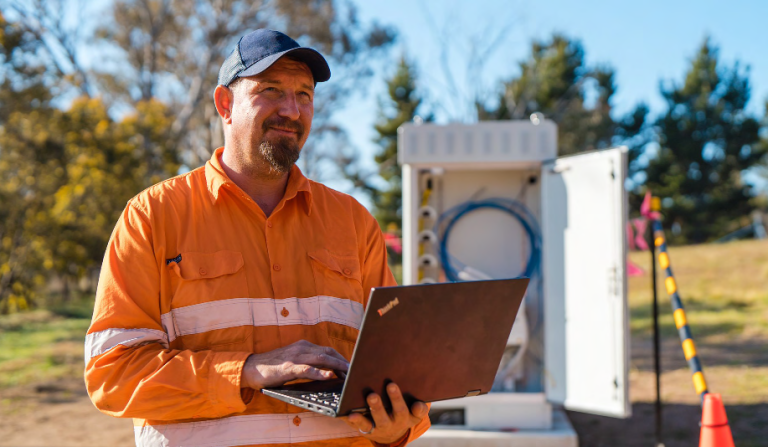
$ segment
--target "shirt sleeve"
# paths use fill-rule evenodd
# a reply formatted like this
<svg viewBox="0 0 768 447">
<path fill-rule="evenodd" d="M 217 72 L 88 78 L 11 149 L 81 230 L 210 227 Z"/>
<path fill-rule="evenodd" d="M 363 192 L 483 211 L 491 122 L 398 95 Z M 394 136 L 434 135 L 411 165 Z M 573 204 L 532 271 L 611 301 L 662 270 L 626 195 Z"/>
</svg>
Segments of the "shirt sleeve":
<svg viewBox="0 0 768 447">
<path fill-rule="evenodd" d="M 241 396 L 240 379 L 243 366 L 249 353 L 245 352 L 194 351 L 169 349 L 169 340 L 162 323 L 160 301 L 160 274 L 152 243 L 152 229 L 146 214 L 134 202 L 129 202 L 114 230 L 107 247 L 99 279 L 93 318 L 85 340 L 85 380 L 88 393 L 96 407 L 104 413 L 118 417 L 131 417 L 159 420 L 173 420 L 193 418 L 216 418 L 244 411 L 245 405 Z"/>
</svg>

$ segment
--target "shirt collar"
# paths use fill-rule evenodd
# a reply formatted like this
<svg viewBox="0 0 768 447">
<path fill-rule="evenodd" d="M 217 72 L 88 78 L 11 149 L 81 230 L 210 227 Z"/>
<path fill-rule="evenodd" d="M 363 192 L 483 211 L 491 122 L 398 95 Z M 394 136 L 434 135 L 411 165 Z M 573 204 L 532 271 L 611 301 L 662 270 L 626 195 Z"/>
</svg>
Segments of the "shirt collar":
<svg viewBox="0 0 768 447">
<path fill-rule="evenodd" d="M 205 165 L 205 174 L 207 187 L 209 191 L 212 202 L 216 203 L 220 196 L 220 191 L 222 187 L 228 184 L 237 188 L 237 186 L 226 174 L 222 168 L 220 158 L 225 147 L 221 147 L 215 150 L 211 158 Z M 309 215 L 311 212 L 312 202 L 312 198 L 310 181 L 306 178 L 298 167 L 295 164 L 291 169 L 288 182 L 284 196 L 281 202 L 284 203 L 294 198 L 301 192 L 304 198 L 305 212 Z M 282 205 L 278 205 L 275 211 L 282 207 Z"/>
</svg>

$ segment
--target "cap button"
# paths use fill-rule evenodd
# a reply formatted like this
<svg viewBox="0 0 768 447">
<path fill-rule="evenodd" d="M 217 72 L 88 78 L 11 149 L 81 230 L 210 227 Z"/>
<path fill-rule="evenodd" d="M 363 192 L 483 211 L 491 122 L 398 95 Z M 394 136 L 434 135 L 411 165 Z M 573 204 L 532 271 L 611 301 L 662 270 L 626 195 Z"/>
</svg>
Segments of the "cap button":
<svg viewBox="0 0 768 447">
<path fill-rule="evenodd" d="M 207 272 L 204 268 L 200 268 L 199 271 L 200 276 L 204 276 L 208 273 Z"/>
</svg>

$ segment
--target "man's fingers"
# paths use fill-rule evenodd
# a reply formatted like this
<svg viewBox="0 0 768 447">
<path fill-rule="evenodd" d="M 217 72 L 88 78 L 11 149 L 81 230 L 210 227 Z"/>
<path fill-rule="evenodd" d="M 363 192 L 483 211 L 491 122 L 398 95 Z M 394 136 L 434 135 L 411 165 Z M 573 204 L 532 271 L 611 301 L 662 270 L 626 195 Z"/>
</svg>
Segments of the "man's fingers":
<svg viewBox="0 0 768 447">
<path fill-rule="evenodd" d="M 339 352 L 334 349 L 330 347 L 323 347 L 324 353 L 331 356 L 348 363 L 348 360 L 339 353 Z"/>
<path fill-rule="evenodd" d="M 327 380 L 333 377 L 332 371 L 323 370 L 312 366 L 306 365 L 294 365 L 291 369 L 295 379 L 325 380 Z"/>
<path fill-rule="evenodd" d="M 296 363 L 301 363 L 325 369 L 347 371 L 349 368 L 349 363 L 343 359 L 339 359 L 323 353 L 315 352 L 307 353 L 300 356 L 296 359 Z"/>
<path fill-rule="evenodd" d="M 392 405 L 392 418 L 396 424 L 402 424 L 407 423 L 410 415 L 408 407 L 404 400 L 399 388 L 394 382 L 387 385 L 386 389 Z"/>
<path fill-rule="evenodd" d="M 299 341 L 294 343 L 288 346 L 295 348 L 301 354 L 308 354 L 319 353 L 327 355 L 335 358 L 344 362 L 348 363 L 347 359 L 341 355 L 338 351 L 330 347 L 316 345 L 308 341 L 304 340 Z"/>
<path fill-rule="evenodd" d="M 411 407 L 411 415 L 416 418 L 420 420 L 428 413 L 428 409 L 427 405 L 423 402 L 417 401 Z"/>
<path fill-rule="evenodd" d="M 357 413 L 353 413 L 348 416 L 340 418 L 343 420 L 350 426 L 363 432 L 370 432 L 374 426 L 372 421 L 362 415 Z"/>
<path fill-rule="evenodd" d="M 391 425 L 392 421 L 383 405 L 381 398 L 376 393 L 370 393 L 367 398 L 367 402 L 371 411 L 371 415 L 375 426 L 383 429 L 387 429 Z"/>
</svg>

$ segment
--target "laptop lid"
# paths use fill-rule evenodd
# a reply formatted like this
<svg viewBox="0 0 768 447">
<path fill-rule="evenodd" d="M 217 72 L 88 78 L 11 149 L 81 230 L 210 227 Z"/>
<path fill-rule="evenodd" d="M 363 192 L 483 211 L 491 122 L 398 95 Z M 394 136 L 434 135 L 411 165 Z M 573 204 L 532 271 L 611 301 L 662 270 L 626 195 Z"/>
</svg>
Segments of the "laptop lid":
<svg viewBox="0 0 768 447">
<path fill-rule="evenodd" d="M 491 388 L 514 321 L 529 282 L 528 278 L 476 281 L 376 288 L 372 290 L 343 391 L 338 413 L 343 415 L 355 410 L 367 409 L 366 396 L 372 392 L 379 393 L 387 410 L 391 408 L 385 388 L 388 383 L 394 382 L 398 384 L 408 404 L 418 400 L 429 402 L 488 393 Z"/>
</svg>

